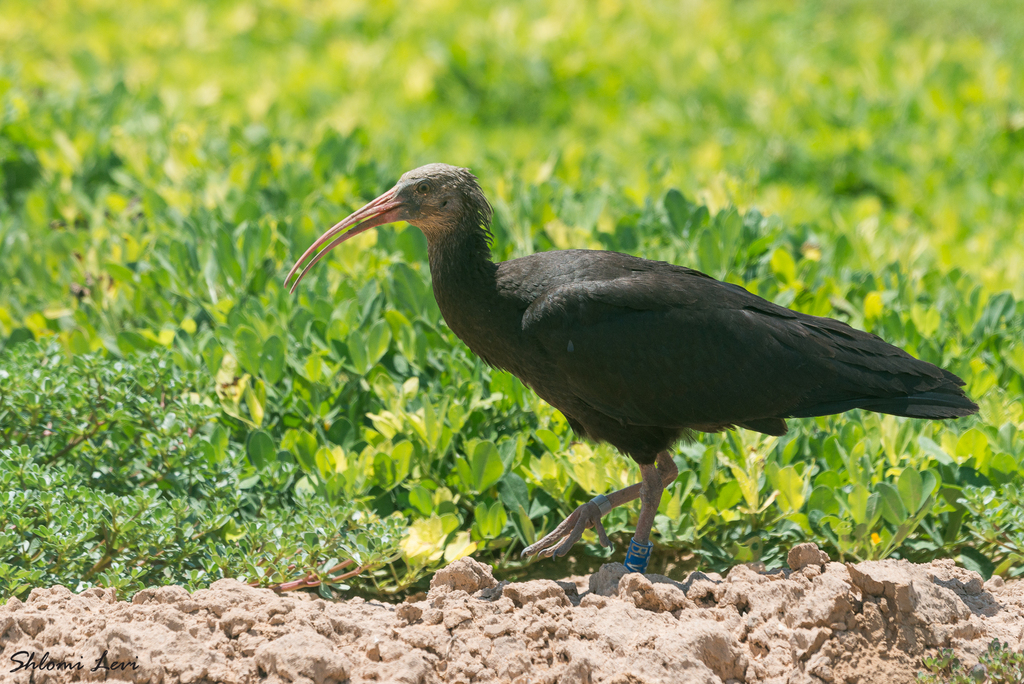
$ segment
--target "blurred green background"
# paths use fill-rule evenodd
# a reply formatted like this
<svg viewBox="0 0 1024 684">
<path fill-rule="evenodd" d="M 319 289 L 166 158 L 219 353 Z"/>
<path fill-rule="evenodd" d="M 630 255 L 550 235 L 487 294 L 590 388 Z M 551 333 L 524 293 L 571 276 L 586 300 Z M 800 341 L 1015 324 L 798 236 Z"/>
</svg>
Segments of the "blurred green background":
<svg viewBox="0 0 1024 684">
<path fill-rule="evenodd" d="M 679 446 L 681 477 L 663 498 L 652 570 L 669 573 L 755 561 L 778 566 L 791 543 L 812 539 L 842 558 L 952 556 L 987 575 L 1021 570 L 1024 396 L 1024 16 L 1013 1 L 865 2 L 521 2 L 62 2 L 6 0 L 0 16 L 0 487 L 0 595 L 24 594 L 34 584 L 141 586 L 172 581 L 195 587 L 227 575 L 270 586 L 387 593 L 415 591 L 438 564 L 472 552 L 508 577 L 584 571 L 611 557 L 588 537 L 568 561 L 521 564 L 517 552 L 584 500 L 638 479 L 635 466 L 609 449 L 576 442 L 563 418 L 508 375 L 485 368 L 446 328 L 431 297 L 422 235 L 401 223 L 346 243 L 291 296 L 282 287 L 283 273 L 321 231 L 392 184 L 407 169 L 436 160 L 473 168 L 495 208 L 496 259 L 569 246 L 613 249 L 699 268 L 787 306 L 849 321 L 963 376 L 982 413 L 951 424 L 861 414 L 791 422 L 791 433 L 777 442 L 743 430 Z M 621 546 L 633 527 L 635 508 L 610 514 L 607 528 Z"/>
</svg>

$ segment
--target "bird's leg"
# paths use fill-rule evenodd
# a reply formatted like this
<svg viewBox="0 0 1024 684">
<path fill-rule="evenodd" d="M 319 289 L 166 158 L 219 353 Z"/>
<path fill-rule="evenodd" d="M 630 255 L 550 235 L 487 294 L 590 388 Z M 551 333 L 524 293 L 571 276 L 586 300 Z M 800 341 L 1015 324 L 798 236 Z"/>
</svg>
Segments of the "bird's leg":
<svg viewBox="0 0 1024 684">
<path fill-rule="evenodd" d="M 665 483 L 653 464 L 640 464 L 642 479 L 639 496 L 641 500 L 641 507 L 635 532 L 629 546 L 623 563 L 628 571 L 642 573 L 646 571 L 653 544 L 649 540 L 650 533 L 661 498 Z"/>
<path fill-rule="evenodd" d="M 600 495 L 580 506 L 550 533 L 522 551 L 522 557 L 538 554 L 542 557 L 564 556 L 588 528 L 595 528 L 601 544 L 607 547 L 610 543 L 601 522 L 601 517 L 613 508 L 638 498 L 642 501 L 640 517 L 634 539 L 647 543 L 655 514 L 659 504 L 662 489 L 672 483 L 678 474 L 678 469 L 668 451 L 657 454 L 656 464 L 640 465 L 643 482 L 604 495 Z M 564 538 L 562 543 L 554 545 Z"/>
</svg>

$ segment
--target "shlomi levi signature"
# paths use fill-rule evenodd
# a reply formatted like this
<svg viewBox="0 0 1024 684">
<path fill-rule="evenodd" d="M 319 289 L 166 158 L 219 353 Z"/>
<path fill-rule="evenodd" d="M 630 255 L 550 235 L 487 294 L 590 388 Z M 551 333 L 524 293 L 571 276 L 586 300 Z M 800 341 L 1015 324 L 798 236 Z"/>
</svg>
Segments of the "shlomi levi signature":
<svg viewBox="0 0 1024 684">
<path fill-rule="evenodd" d="M 48 650 L 37 661 L 35 651 L 19 651 L 12 654 L 10 660 L 17 665 L 8 672 L 12 673 L 24 670 L 57 671 L 80 671 L 85 669 L 86 665 L 82 663 L 80 659 L 76 662 L 70 662 L 66 660 L 55 660 L 51 658 Z M 110 661 L 107 657 L 108 651 L 104 650 L 102 654 L 95 662 L 89 671 L 94 672 L 102 670 L 113 671 L 123 671 L 129 669 L 136 670 L 140 668 L 136 660 L 120 661 L 116 660 Z"/>
</svg>

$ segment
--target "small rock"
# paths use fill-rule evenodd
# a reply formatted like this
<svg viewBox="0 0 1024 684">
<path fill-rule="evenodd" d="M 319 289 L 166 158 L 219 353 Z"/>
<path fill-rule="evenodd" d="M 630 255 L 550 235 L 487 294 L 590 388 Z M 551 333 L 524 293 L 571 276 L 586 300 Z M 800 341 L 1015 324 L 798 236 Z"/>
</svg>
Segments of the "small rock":
<svg viewBox="0 0 1024 684">
<path fill-rule="evenodd" d="M 577 587 L 575 583 L 567 581 L 560 581 L 556 580 L 556 582 L 563 590 L 566 595 L 574 604 L 578 603 L 579 596 Z"/>
<path fill-rule="evenodd" d="M 81 593 L 80 596 L 86 598 L 98 598 L 101 602 L 111 604 L 116 603 L 116 590 L 112 588 L 95 587 L 86 590 Z"/>
<path fill-rule="evenodd" d="M 687 598 L 699 605 L 707 606 L 717 602 L 716 592 L 719 585 L 709 579 L 691 579 L 686 582 L 690 585 L 686 592 Z"/>
<path fill-rule="evenodd" d="M 733 567 L 727 575 L 725 581 L 729 583 L 746 582 L 757 584 L 763 583 L 769 581 L 767 577 L 761 574 L 750 564 L 741 564 Z"/>
<path fill-rule="evenodd" d="M 307 630 L 284 635 L 280 638 L 261 645 L 255 652 L 256 665 L 264 672 L 290 682 L 302 681 L 302 678 L 310 679 L 316 684 L 337 684 L 349 678 L 350 665 L 346 658 L 334 652 L 331 642 L 317 633 Z"/>
<path fill-rule="evenodd" d="M 807 579 L 814 579 L 822 574 L 821 566 L 811 564 L 803 567 L 800 571 Z"/>
<path fill-rule="evenodd" d="M 660 598 L 655 594 L 653 584 L 641 573 L 628 573 L 622 577 L 619 583 L 619 598 L 625 601 L 631 602 L 638 608 L 655 612 L 660 612 L 664 610 Z"/>
<path fill-rule="evenodd" d="M 467 621 L 472 619 L 472 614 L 467 608 L 454 608 L 443 611 L 443 623 L 445 627 L 450 630 Z"/>
<path fill-rule="evenodd" d="M 512 583 L 503 588 L 503 597 L 508 598 L 518 607 L 544 599 L 553 598 L 559 605 L 570 606 L 571 604 L 562 587 L 557 583 L 551 580 L 540 579 L 521 583 Z"/>
<path fill-rule="evenodd" d="M 918 623 L 922 625 L 947 624 L 967 620 L 971 615 L 971 611 L 953 591 L 929 582 L 914 579 L 905 588 L 897 587 L 896 598 L 897 608 L 904 613 L 912 614 Z"/>
<path fill-rule="evenodd" d="M 589 578 L 588 583 L 590 594 L 609 597 L 614 596 L 618 596 L 620 579 L 629 572 L 622 563 L 609 563 L 601 566 L 598 572 L 592 574 Z"/>
<path fill-rule="evenodd" d="M 951 590 L 963 597 L 980 595 L 984 589 L 984 580 L 978 573 L 956 565 L 954 559 L 939 559 L 931 561 L 930 567 L 924 566 L 928 571 L 928 575 L 939 585 Z"/>
<path fill-rule="evenodd" d="M 50 597 L 50 589 L 43 587 L 36 587 L 31 590 L 27 600 L 27 604 L 36 604 L 48 601 Z"/>
<path fill-rule="evenodd" d="M 251 612 L 243 608 L 232 608 L 225 612 L 220 622 L 220 627 L 229 638 L 234 638 L 247 631 L 252 628 L 254 624 L 254 620 Z"/>
<path fill-rule="evenodd" d="M 655 638 L 655 650 L 661 653 L 684 653 L 699 660 L 723 681 L 742 680 L 747 669 L 748 659 L 743 646 L 724 624 L 709 620 L 694 620 L 688 622 L 685 629 L 662 633 Z M 686 679 L 677 681 L 692 681 Z"/>
<path fill-rule="evenodd" d="M 503 636 L 511 631 L 512 631 L 512 626 L 507 620 L 501 622 L 485 625 L 483 631 L 484 636 L 488 638 L 493 639 Z"/>
<path fill-rule="evenodd" d="M 831 664 L 828 658 L 822 654 L 818 654 L 811 659 L 807 665 L 807 672 L 827 682 L 831 682 L 835 679 Z"/>
<path fill-rule="evenodd" d="M 936 583 L 936 579 L 925 570 L 904 560 L 886 560 L 882 561 L 869 561 L 847 566 L 852 580 L 865 594 L 873 596 L 884 596 L 897 611 L 908 616 L 912 624 L 926 625 L 949 624 L 968 619 L 972 612 L 954 591 Z"/>
<path fill-rule="evenodd" d="M 993 575 L 989 580 L 985 582 L 983 586 L 985 590 L 992 592 L 995 590 L 1003 588 L 1005 586 L 1005 582 L 1001 576 L 997 575 Z"/>
<path fill-rule="evenodd" d="M 148 603 L 167 604 L 176 604 L 190 599 L 190 595 L 187 590 L 180 586 L 174 585 L 169 586 L 146 588 L 136 593 L 131 602 L 136 605 L 143 605 Z"/>
<path fill-rule="evenodd" d="M 32 613 L 28 613 L 22 615 L 18 620 L 18 624 L 22 631 L 32 637 L 36 637 L 46 626 L 46 619 L 38 614 Z"/>
<path fill-rule="evenodd" d="M 413 651 L 404 655 L 398 663 L 393 680 L 398 684 L 422 684 L 428 681 L 433 681 L 432 676 L 434 669 L 422 651 Z"/>
<path fill-rule="evenodd" d="M 421 618 L 423 614 L 423 609 L 415 604 L 409 603 L 402 603 L 396 609 L 396 613 L 397 617 L 403 620 L 408 624 L 412 624 Z"/>
<path fill-rule="evenodd" d="M 648 576 L 637 573 L 629 573 L 620 579 L 619 590 L 619 597 L 623 600 L 633 603 L 638 608 L 658 612 L 670 612 L 683 608 L 692 608 L 696 605 L 688 599 L 678 584 L 666 577 L 656 575 Z M 659 578 L 664 581 L 652 581 L 653 578 Z"/>
<path fill-rule="evenodd" d="M 897 584 L 906 584 L 908 578 L 906 573 L 896 565 L 888 561 L 866 561 L 855 564 L 846 564 L 853 583 L 865 593 L 872 596 L 885 596 L 891 599 L 895 599 L 895 588 Z"/>
<path fill-rule="evenodd" d="M 435 608 L 443 609 L 450 605 L 465 605 L 471 596 L 463 590 L 459 589 L 447 589 L 447 587 L 442 587 L 438 590 L 428 595 L 430 605 Z"/>
<path fill-rule="evenodd" d="M 378 651 L 380 660 L 384 662 L 390 662 L 398 660 L 408 652 L 408 647 L 402 642 L 394 640 L 385 640 L 379 643 Z"/>
<path fill-rule="evenodd" d="M 817 652 L 818 650 L 832 634 L 831 629 L 824 627 L 819 627 L 811 629 L 797 628 L 792 631 L 790 635 L 790 641 L 793 654 L 795 661 L 800 661 L 805 659 Z"/>
<path fill-rule="evenodd" d="M 800 570 L 807 566 L 812 565 L 823 566 L 830 562 L 828 554 L 822 551 L 813 543 L 806 543 L 797 545 L 790 549 L 787 559 L 787 562 L 790 568 L 795 571 Z"/>
<path fill-rule="evenodd" d="M 809 591 L 801 591 L 785 604 L 784 621 L 790 627 L 811 628 L 817 626 L 844 623 L 853 612 L 858 600 L 856 593 L 849 583 L 829 572 L 819 576 Z M 803 573 L 816 566 L 807 566 L 799 572 Z"/>
<path fill-rule="evenodd" d="M 471 594 L 480 590 L 495 587 L 498 583 L 493 576 L 491 566 L 482 564 L 467 556 L 454 562 L 437 572 L 431 580 L 428 596 L 449 591 L 460 590 Z"/>
</svg>

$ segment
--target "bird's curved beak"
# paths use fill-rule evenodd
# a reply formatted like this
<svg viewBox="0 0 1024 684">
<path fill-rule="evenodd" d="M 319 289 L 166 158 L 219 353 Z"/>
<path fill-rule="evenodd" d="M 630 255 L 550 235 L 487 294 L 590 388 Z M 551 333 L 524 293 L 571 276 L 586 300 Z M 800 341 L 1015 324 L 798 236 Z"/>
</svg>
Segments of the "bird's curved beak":
<svg viewBox="0 0 1024 684">
<path fill-rule="evenodd" d="M 373 227 L 401 220 L 405 218 L 404 205 L 397 197 L 400 187 L 396 186 L 361 208 L 329 229 L 306 250 L 291 269 L 285 279 L 285 285 L 293 277 L 304 261 L 317 251 L 321 246 L 330 241 L 301 271 L 291 285 L 290 292 L 294 292 L 298 284 L 310 269 L 335 247 L 345 241 Z"/>
</svg>

